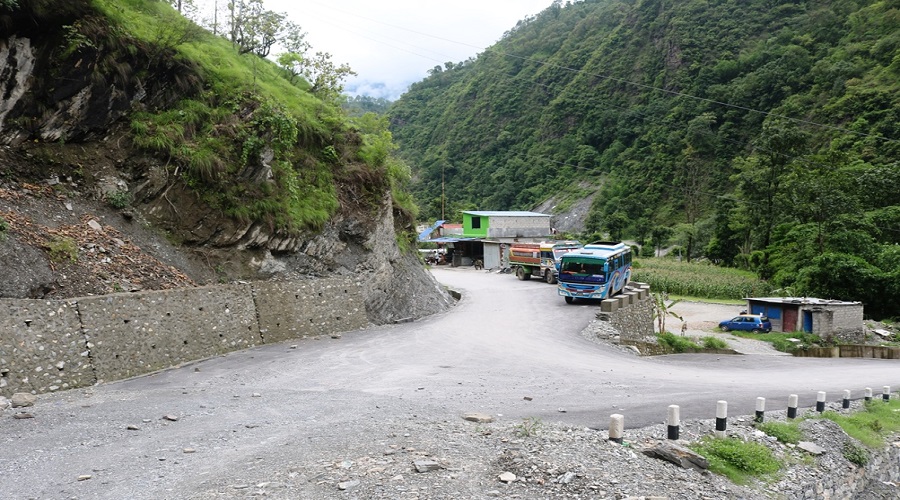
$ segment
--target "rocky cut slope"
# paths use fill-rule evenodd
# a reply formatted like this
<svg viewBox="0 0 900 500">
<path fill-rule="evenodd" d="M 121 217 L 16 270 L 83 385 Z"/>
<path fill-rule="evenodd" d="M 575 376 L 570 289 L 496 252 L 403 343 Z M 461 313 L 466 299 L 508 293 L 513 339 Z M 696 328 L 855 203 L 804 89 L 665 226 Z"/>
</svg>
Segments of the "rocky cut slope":
<svg viewBox="0 0 900 500">
<path fill-rule="evenodd" d="M 413 233 L 410 214 L 397 207 L 384 174 L 359 160 L 362 138 L 325 103 L 314 103 L 317 122 L 312 125 L 291 117 L 293 140 L 280 151 L 273 147 L 244 151 L 241 145 L 275 143 L 271 129 L 259 125 L 271 99 L 248 91 L 236 96 L 216 95 L 222 90 L 213 71 L 178 53 L 175 47 L 184 40 L 156 43 L 132 35 L 85 0 L 19 2 L 19 7 L 0 7 L 0 227 L 0 267 L 9 278 L 0 283 L 0 297 L 31 298 L 61 298 L 146 289 L 158 289 L 243 279 L 305 279 L 336 275 L 364 277 L 369 318 L 377 324 L 446 310 L 452 301 L 411 252 L 400 251 L 398 234 Z M 134 116 L 184 115 L 186 101 L 210 107 L 227 101 L 229 113 L 206 112 L 192 128 L 177 128 L 181 151 L 214 138 L 222 153 L 212 164 L 216 169 L 201 176 L 183 156 L 138 141 Z M 336 201 L 317 224 L 295 224 L 280 210 L 314 198 L 317 192 L 302 183 L 332 193 Z M 324 166 L 328 170 L 312 181 L 303 178 L 304 172 Z M 230 207 L 216 195 L 233 189 L 241 195 L 230 194 Z M 208 43 L 209 34 L 194 33 L 194 44 Z M 243 206 L 270 207 L 267 212 L 238 210 Z M 334 152 L 328 163 L 321 160 L 322 150 Z M 281 194 L 286 183 L 293 189 L 289 196 Z"/>
</svg>

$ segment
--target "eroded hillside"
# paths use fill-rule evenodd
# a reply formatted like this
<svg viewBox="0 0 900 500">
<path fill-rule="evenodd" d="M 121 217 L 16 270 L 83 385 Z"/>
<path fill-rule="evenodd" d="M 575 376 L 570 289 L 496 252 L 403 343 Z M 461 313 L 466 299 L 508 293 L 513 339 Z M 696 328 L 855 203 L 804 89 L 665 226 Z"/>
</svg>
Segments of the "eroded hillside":
<svg viewBox="0 0 900 500">
<path fill-rule="evenodd" d="M 156 40 L 129 32 L 129 22 L 161 23 L 156 33 L 166 33 L 172 23 L 188 23 L 159 2 L 130 2 L 126 5 L 78 0 L 65 5 L 38 1 L 0 12 L 0 89 L 5 97 L 0 108 L 0 235 L 0 268 L 15 277 L 0 288 L 0 297 L 65 297 L 255 279 L 302 279 L 332 275 L 358 276 L 366 283 L 368 315 L 376 323 L 434 313 L 447 307 L 450 301 L 412 252 L 399 249 L 412 233 L 413 222 L 388 160 L 374 155 L 365 131 L 348 123 L 337 107 L 281 80 L 273 69 L 254 72 L 250 87 L 238 77 L 224 78 L 224 67 L 190 57 L 197 52 L 229 54 L 229 45 L 186 24 L 178 24 L 189 38 Z M 227 64 L 247 63 L 246 55 Z"/>
</svg>

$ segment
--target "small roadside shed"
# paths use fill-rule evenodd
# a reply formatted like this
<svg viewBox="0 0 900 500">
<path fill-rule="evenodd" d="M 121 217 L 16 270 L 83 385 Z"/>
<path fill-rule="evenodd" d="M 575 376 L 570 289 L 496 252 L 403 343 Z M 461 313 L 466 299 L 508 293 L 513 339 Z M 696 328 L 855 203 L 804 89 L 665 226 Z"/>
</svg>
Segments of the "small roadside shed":
<svg viewBox="0 0 900 500">
<path fill-rule="evenodd" d="M 748 310 L 751 314 L 759 314 L 767 316 L 771 322 L 773 331 L 788 332 L 801 331 L 822 336 L 835 335 L 857 334 L 863 331 L 863 304 L 859 302 L 849 302 L 805 297 L 801 298 L 791 297 L 772 297 L 768 298 L 747 298 Z"/>
</svg>

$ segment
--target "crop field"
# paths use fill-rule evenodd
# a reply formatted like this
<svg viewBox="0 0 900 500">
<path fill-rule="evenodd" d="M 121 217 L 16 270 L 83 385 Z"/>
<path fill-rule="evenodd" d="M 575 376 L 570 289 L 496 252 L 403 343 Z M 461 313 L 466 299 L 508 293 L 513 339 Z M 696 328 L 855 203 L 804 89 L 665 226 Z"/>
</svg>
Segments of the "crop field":
<svg viewBox="0 0 900 500">
<path fill-rule="evenodd" d="M 772 287 L 769 283 L 759 280 L 753 273 L 735 269 L 718 267 L 708 264 L 686 263 L 665 259 L 638 259 L 634 266 L 631 279 L 640 282 L 649 283 L 653 292 L 665 292 L 669 294 L 712 299 L 741 299 L 754 296 L 768 296 L 772 294 Z"/>
</svg>

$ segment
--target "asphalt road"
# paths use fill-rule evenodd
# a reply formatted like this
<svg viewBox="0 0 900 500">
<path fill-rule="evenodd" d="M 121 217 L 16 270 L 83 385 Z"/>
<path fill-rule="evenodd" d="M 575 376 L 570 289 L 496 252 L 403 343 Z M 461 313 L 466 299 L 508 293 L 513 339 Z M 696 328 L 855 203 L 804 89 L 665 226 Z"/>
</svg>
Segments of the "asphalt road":
<svg viewBox="0 0 900 500">
<path fill-rule="evenodd" d="M 463 293 L 463 298 L 454 310 L 413 323 L 385 326 L 345 334 L 340 338 L 310 339 L 242 351 L 139 378 L 39 397 L 32 419 L 12 419 L 12 409 L 0 414 L 0 498 L 182 498 L 202 488 L 205 478 L 234 476 L 284 463 L 309 463 L 330 456 L 329 451 L 354 446 L 354 436 L 382 432 L 385 425 L 410 420 L 458 419 L 466 412 L 481 412 L 512 421 L 528 417 L 604 429 L 612 413 L 624 414 L 627 428 L 665 421 L 667 405 L 680 404 L 683 418 L 714 418 L 717 399 L 729 401 L 729 415 L 752 414 L 756 397 L 766 396 L 770 409 L 784 409 L 789 394 L 799 394 L 802 406 L 814 406 L 817 391 L 827 391 L 830 402 L 839 399 L 844 388 L 861 397 L 864 387 L 900 386 L 900 365 L 890 360 L 814 359 L 758 355 L 729 356 L 687 355 L 641 358 L 586 340 L 579 333 L 597 313 L 596 304 L 567 305 L 551 286 L 538 281 L 520 282 L 511 275 L 443 268 L 433 271 L 438 280 Z"/>
</svg>

